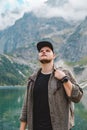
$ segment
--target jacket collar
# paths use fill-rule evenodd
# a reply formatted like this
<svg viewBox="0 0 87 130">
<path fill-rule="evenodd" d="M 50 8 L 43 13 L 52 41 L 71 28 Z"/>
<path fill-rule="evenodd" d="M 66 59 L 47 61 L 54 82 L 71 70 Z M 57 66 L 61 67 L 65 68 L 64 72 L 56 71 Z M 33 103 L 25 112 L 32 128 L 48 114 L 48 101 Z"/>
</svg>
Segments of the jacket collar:
<svg viewBox="0 0 87 130">
<path fill-rule="evenodd" d="M 41 67 L 40 70 L 39 68 L 37 72 L 32 74 L 29 78 L 28 81 L 31 80 L 35 82 L 35 81 L 37 77 L 41 71 Z M 51 76 L 53 76 L 56 69 L 57 69 L 55 65 L 53 65 L 53 68 Z"/>
</svg>

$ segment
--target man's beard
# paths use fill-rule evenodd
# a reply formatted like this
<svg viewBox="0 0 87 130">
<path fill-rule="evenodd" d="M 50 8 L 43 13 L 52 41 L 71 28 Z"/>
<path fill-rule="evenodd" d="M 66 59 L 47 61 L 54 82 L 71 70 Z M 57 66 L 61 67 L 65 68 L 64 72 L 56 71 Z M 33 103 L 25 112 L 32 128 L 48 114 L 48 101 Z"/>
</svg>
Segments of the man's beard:
<svg viewBox="0 0 87 130">
<path fill-rule="evenodd" d="M 43 60 L 39 60 L 42 64 L 46 64 L 51 62 L 51 60 L 45 59 Z"/>
</svg>

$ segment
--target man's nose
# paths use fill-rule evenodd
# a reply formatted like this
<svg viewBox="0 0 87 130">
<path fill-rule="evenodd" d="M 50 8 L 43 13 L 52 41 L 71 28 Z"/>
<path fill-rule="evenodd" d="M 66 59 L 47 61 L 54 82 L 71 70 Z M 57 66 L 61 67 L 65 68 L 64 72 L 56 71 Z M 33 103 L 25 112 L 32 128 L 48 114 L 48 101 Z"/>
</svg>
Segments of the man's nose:
<svg viewBox="0 0 87 130">
<path fill-rule="evenodd" d="M 44 51 L 43 49 L 43 53 L 46 53 L 45 49 Z"/>
</svg>

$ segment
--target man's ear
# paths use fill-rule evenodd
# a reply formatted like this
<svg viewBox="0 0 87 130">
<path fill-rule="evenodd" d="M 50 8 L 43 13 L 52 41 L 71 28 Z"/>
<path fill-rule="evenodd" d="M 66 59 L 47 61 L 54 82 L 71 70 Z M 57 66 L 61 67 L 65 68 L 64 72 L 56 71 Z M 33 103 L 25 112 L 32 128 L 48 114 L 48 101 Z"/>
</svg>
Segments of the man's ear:
<svg viewBox="0 0 87 130">
<path fill-rule="evenodd" d="M 56 58 L 56 54 L 54 52 L 54 60 Z"/>
</svg>

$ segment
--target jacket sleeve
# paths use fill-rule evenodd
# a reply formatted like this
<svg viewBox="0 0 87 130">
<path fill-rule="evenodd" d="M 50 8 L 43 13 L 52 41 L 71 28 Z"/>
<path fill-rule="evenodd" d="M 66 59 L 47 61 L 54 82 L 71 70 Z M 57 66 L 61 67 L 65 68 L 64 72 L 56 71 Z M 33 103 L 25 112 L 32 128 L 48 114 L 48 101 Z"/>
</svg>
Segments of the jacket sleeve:
<svg viewBox="0 0 87 130">
<path fill-rule="evenodd" d="M 83 94 L 83 90 L 82 89 L 76 81 L 72 74 L 68 71 L 68 75 L 70 80 L 72 83 L 72 90 L 71 97 L 69 97 L 72 102 L 77 103 L 81 100 Z"/>
<path fill-rule="evenodd" d="M 28 94 L 27 90 L 28 92 L 28 87 L 27 87 L 24 98 L 24 100 L 21 113 L 20 120 L 20 121 L 25 122 L 27 122 L 27 92 Z"/>
</svg>

